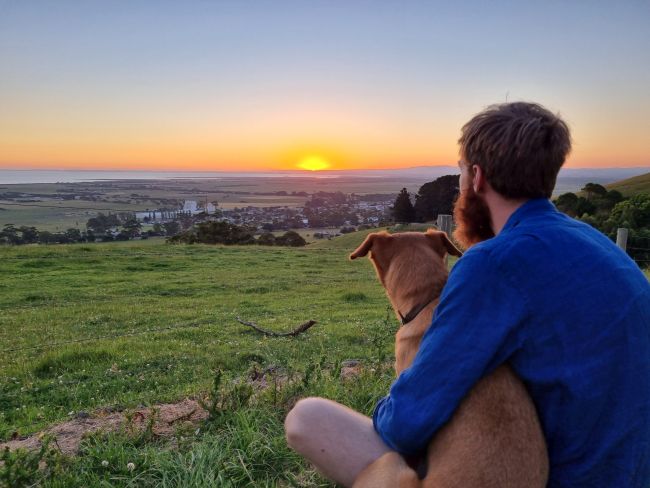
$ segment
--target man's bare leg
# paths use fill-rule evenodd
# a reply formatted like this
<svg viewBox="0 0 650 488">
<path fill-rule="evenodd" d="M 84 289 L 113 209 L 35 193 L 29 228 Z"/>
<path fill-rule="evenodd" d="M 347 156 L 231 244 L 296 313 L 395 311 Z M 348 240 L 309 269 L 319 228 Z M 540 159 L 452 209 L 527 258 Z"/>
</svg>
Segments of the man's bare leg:
<svg viewBox="0 0 650 488">
<path fill-rule="evenodd" d="M 307 398 L 299 401 L 289 413 L 285 421 L 285 432 L 289 446 L 306 458 L 325 476 L 347 487 L 351 486 L 358 475 L 364 468 L 390 450 L 375 431 L 371 419 L 351 409 L 333 401 L 321 398 Z"/>
</svg>

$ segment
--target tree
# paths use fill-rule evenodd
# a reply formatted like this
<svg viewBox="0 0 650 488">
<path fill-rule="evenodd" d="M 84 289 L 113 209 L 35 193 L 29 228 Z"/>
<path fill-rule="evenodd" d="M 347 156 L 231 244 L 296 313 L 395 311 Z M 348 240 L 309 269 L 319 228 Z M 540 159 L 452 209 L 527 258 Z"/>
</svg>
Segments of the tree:
<svg viewBox="0 0 650 488">
<path fill-rule="evenodd" d="M 554 202 L 556 206 L 560 211 L 565 213 L 569 215 L 575 216 L 575 208 L 577 204 L 578 200 L 578 196 L 571 192 L 560 195 Z"/>
<path fill-rule="evenodd" d="M 101 235 L 106 234 L 111 228 L 120 226 L 120 220 L 116 214 L 110 214 L 106 215 L 100 212 L 97 216 L 89 219 L 86 225 L 87 229 L 93 232 L 93 234 Z"/>
<path fill-rule="evenodd" d="M 180 224 L 176 221 L 170 221 L 172 222 L 167 222 L 163 224 L 164 231 L 166 236 L 173 236 L 179 233 L 180 233 L 181 229 Z"/>
<path fill-rule="evenodd" d="M 261 234 L 257 240 L 258 245 L 271 245 L 269 246 L 275 245 L 276 241 L 274 234 L 270 232 L 266 232 L 262 234 Z"/>
<path fill-rule="evenodd" d="M 601 196 L 599 197 L 606 196 L 607 192 L 606 188 L 599 184 L 589 182 L 580 190 L 586 193 L 587 200 L 591 200 L 595 196 Z"/>
<path fill-rule="evenodd" d="M 2 231 L 0 233 L 0 243 L 11 244 L 15 245 L 17 244 L 21 244 L 22 242 L 21 238 L 18 235 L 18 231 L 13 224 L 5 224 Z"/>
<path fill-rule="evenodd" d="M 398 195 L 395 201 L 392 211 L 395 221 L 403 223 L 415 221 L 415 210 L 411 202 L 410 195 L 406 188 L 403 188 Z"/>
<path fill-rule="evenodd" d="M 583 197 L 578 197 L 574 210 L 575 216 L 580 217 L 586 214 L 593 214 L 596 210 L 596 206 L 592 202 L 587 199 Z"/>
<path fill-rule="evenodd" d="M 256 242 L 251 230 L 245 227 L 239 226 L 223 221 L 207 222 L 199 224 L 196 228 L 196 242 L 211 244 L 252 244 Z"/>
<path fill-rule="evenodd" d="M 459 192 L 459 175 L 445 175 L 425 184 L 421 186 L 416 196 L 415 205 L 415 214 L 417 221 L 421 222 L 433 220 L 437 218 L 438 214 L 452 214 L 454 204 Z"/>
<path fill-rule="evenodd" d="M 125 234 L 129 238 L 133 238 L 139 236 L 142 226 L 139 221 L 134 217 L 136 216 L 132 216 L 122 224 L 122 231 L 121 233 Z"/>
<path fill-rule="evenodd" d="M 22 226 L 17 229 L 22 235 L 21 239 L 23 244 L 27 244 L 34 243 L 38 242 L 38 230 L 32 226 L 28 227 L 26 226 Z"/>
<path fill-rule="evenodd" d="M 57 239 L 56 234 L 46 231 L 42 231 L 40 232 L 39 233 L 39 243 L 44 244 L 52 244 L 57 242 Z"/>
<path fill-rule="evenodd" d="M 63 241 L 71 243 L 76 242 L 82 242 L 82 236 L 80 230 L 75 228 L 68 228 L 62 235 L 62 239 Z"/>
<path fill-rule="evenodd" d="M 637 230 L 650 228 L 650 193 L 639 193 L 626 200 L 620 202 L 614 206 L 609 217 L 604 224 L 604 231 L 611 234 L 616 233 L 616 229 L 620 227 L 632 230 Z"/>
<path fill-rule="evenodd" d="M 593 214 L 597 207 L 590 201 L 583 197 L 580 197 L 571 192 L 560 195 L 555 201 L 556 207 L 561 211 L 572 217 L 581 217 L 586 214 Z"/>
<path fill-rule="evenodd" d="M 613 206 L 620 202 L 624 200 L 623 196 L 619 191 L 615 190 L 611 190 L 609 191 L 608 191 L 605 197 L 608 200 L 613 203 L 612 207 Z"/>
<path fill-rule="evenodd" d="M 287 231 L 283 236 L 276 237 L 275 241 L 276 245 L 281 245 L 295 247 L 301 247 L 307 244 L 306 240 L 295 231 Z"/>
</svg>

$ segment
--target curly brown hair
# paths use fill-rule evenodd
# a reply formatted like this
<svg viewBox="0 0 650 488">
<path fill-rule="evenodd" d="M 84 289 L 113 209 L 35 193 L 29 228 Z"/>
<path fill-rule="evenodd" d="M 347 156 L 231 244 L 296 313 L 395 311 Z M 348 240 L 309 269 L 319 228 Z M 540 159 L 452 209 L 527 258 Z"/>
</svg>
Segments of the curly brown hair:
<svg viewBox="0 0 650 488">
<path fill-rule="evenodd" d="M 483 171 L 487 180 L 495 191 L 507 198 L 515 199 L 544 197 L 550 198 L 556 182 L 557 175 L 571 149 L 571 138 L 568 126 L 561 118 L 538 104 L 523 102 L 514 102 L 490 106 L 475 116 L 463 126 L 459 141 L 461 155 L 469 165 L 478 165 Z"/>
</svg>

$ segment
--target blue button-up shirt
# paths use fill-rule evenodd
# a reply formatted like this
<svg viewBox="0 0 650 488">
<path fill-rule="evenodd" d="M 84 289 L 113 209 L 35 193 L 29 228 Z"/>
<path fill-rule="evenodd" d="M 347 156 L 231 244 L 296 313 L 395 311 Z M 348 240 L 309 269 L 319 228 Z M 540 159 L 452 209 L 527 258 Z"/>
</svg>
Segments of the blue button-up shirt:
<svg viewBox="0 0 650 488">
<path fill-rule="evenodd" d="M 472 247 L 454 266 L 431 324 L 411 367 L 405 370 L 393 384 L 388 396 L 379 401 L 373 416 L 374 426 L 388 446 L 406 455 L 423 450 L 431 438 L 451 416 L 475 382 L 507 361 L 525 384 L 537 408 L 548 446 L 551 487 L 650 487 L 650 284 L 635 263 L 600 232 L 557 211 L 547 199 L 534 199 L 515 210 L 498 236 Z"/>
</svg>

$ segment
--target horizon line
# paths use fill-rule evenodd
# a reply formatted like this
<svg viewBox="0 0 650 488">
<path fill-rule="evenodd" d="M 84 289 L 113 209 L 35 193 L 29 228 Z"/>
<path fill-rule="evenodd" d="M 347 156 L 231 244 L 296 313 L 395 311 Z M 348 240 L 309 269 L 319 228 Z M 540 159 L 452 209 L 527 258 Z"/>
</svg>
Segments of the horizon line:
<svg viewBox="0 0 650 488">
<path fill-rule="evenodd" d="M 24 168 L 6 167 L 0 166 L 0 171 L 52 171 L 56 172 L 73 171 L 98 172 L 142 172 L 151 173 L 158 172 L 181 173 L 296 173 L 308 175 L 322 173 L 342 173 L 364 171 L 402 171 L 418 169 L 435 168 L 453 168 L 457 169 L 457 165 L 453 164 L 437 164 L 435 165 L 420 165 L 404 167 L 370 168 L 328 169 L 312 171 L 314 170 L 294 169 L 251 169 L 239 170 L 199 169 L 148 169 L 132 168 L 127 169 L 121 168 L 94 168 L 90 169 L 78 168 L 49 168 L 45 167 L 35 168 Z M 646 169 L 650 171 L 650 164 L 646 165 L 626 166 L 564 166 L 559 170 L 617 170 Z"/>
</svg>

